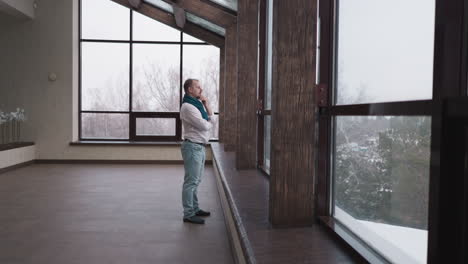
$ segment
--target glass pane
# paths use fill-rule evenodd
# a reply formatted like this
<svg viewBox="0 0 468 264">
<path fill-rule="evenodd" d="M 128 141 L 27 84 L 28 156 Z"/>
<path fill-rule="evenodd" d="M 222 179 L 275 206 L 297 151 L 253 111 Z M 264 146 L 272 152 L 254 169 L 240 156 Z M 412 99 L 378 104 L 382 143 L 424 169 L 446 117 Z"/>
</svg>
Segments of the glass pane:
<svg viewBox="0 0 468 264">
<path fill-rule="evenodd" d="M 186 42 L 198 42 L 205 43 L 205 42 L 199 39 L 185 33 L 183 33 L 183 41 Z"/>
<path fill-rule="evenodd" d="M 215 3 L 232 10 L 235 11 L 237 11 L 238 0 L 208 0 Z"/>
<path fill-rule="evenodd" d="M 214 115 L 211 117 L 213 122 L 213 126 L 211 130 L 210 140 L 211 139 L 215 139 L 216 141 L 219 137 L 219 115 Z"/>
<path fill-rule="evenodd" d="M 170 44 L 134 44 L 133 65 L 133 111 L 172 112 L 178 112 L 180 105 L 180 45 Z"/>
<path fill-rule="evenodd" d="M 106 0 L 82 0 L 82 38 L 87 39 L 104 39 L 125 40 L 129 40 L 130 34 L 130 10 L 112 1 Z"/>
<path fill-rule="evenodd" d="M 219 48 L 209 45 L 184 45 L 183 49 L 183 80 L 190 78 L 199 79 L 204 95 L 209 99 L 211 108 L 215 112 L 219 112 L 219 75 L 220 55 Z"/>
<path fill-rule="evenodd" d="M 112 114 L 90 113 L 82 113 L 82 138 L 87 139 L 129 139 L 129 114 Z"/>
<path fill-rule="evenodd" d="M 139 136 L 176 136 L 176 118 L 136 118 L 136 134 Z"/>
<path fill-rule="evenodd" d="M 272 84 L 272 44 L 273 22 L 273 1 L 271 0 L 267 2 L 267 25 L 266 56 L 266 73 L 265 79 L 266 77 L 265 85 L 264 104 L 265 110 L 271 110 L 271 106 Z"/>
<path fill-rule="evenodd" d="M 172 5 L 171 5 L 167 3 L 162 0 L 144 0 L 144 2 L 146 2 L 155 6 L 163 10 L 172 14 L 173 14 L 173 9 Z"/>
<path fill-rule="evenodd" d="M 428 204 L 431 127 L 431 117 L 420 117 L 366 116 L 362 117 L 354 116 L 336 117 L 334 161 L 334 216 L 365 241 L 393 263 L 426 263 L 427 251 Z"/>
<path fill-rule="evenodd" d="M 197 16 L 188 12 L 186 12 L 186 19 L 191 22 L 200 26 L 217 34 L 223 36 L 225 35 L 225 29 L 204 19 Z"/>
<path fill-rule="evenodd" d="M 337 104 L 348 104 L 427 99 L 432 99 L 434 33 L 435 15 L 435 0 L 418 0 L 408 1 L 404 0 L 386 1 L 364 0 L 339 0 L 337 56 Z"/>
<path fill-rule="evenodd" d="M 157 21 L 153 19 L 133 11 L 133 40 L 140 41 L 180 41 L 180 31 L 173 28 Z"/>
<path fill-rule="evenodd" d="M 270 115 L 266 115 L 265 117 L 264 115 L 264 167 L 265 171 L 269 173 L 270 169 L 270 162 L 271 142 L 271 117 Z"/>
<path fill-rule="evenodd" d="M 82 110 L 107 111 L 129 111 L 129 44 L 113 43 L 100 43 L 82 42 L 82 52 L 81 57 L 82 61 L 81 68 L 81 88 Z"/>
</svg>

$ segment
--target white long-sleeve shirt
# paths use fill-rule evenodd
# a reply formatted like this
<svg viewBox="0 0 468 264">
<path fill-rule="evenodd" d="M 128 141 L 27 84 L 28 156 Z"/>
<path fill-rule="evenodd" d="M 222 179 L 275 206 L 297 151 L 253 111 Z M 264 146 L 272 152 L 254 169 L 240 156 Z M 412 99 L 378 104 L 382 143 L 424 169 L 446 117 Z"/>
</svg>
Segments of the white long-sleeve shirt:
<svg viewBox="0 0 468 264">
<path fill-rule="evenodd" d="M 205 120 L 202 116 L 200 111 L 194 105 L 187 103 L 183 103 L 181 107 L 180 113 L 180 117 L 182 121 L 183 129 L 183 138 L 191 141 L 192 142 L 207 144 L 209 141 L 210 133 L 213 123 L 211 116 L 210 117 L 210 121 Z"/>
</svg>

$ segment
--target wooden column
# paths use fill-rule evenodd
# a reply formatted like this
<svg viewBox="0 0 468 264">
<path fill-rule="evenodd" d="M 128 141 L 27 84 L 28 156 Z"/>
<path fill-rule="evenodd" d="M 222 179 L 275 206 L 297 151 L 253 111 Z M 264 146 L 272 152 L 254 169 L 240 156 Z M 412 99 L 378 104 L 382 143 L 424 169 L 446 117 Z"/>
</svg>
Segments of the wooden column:
<svg viewBox="0 0 468 264">
<path fill-rule="evenodd" d="M 224 119 L 224 135 L 225 151 L 234 151 L 237 140 L 237 106 L 237 25 L 235 24 L 226 29 L 225 42 L 225 93 L 224 108 L 225 112 Z"/>
<path fill-rule="evenodd" d="M 218 138 L 219 142 L 224 143 L 225 138 L 224 133 L 224 126 L 225 112 L 224 108 L 225 90 L 225 48 L 221 46 L 220 51 L 220 61 L 219 88 L 219 108 L 218 131 Z"/>
<path fill-rule="evenodd" d="M 314 197 L 313 193 L 314 185 L 314 140 L 315 136 L 314 127 L 316 117 L 314 111 L 314 98 L 316 43 L 316 30 L 317 0 L 297 0 L 295 1 L 274 1 L 273 30 L 273 58 L 272 117 L 271 167 L 270 184 L 270 220 L 273 226 L 292 227 L 313 225 L 314 217 Z"/>
<path fill-rule="evenodd" d="M 238 121 L 237 125 L 238 129 L 238 138 L 236 148 L 236 169 L 252 169 L 256 168 L 257 158 L 256 154 L 257 146 L 257 118 L 256 114 L 257 98 L 258 43 L 258 23 L 259 19 L 258 15 L 259 5 L 258 0 L 238 0 L 238 48 L 237 52 L 238 60 L 238 90 L 237 111 Z"/>
</svg>

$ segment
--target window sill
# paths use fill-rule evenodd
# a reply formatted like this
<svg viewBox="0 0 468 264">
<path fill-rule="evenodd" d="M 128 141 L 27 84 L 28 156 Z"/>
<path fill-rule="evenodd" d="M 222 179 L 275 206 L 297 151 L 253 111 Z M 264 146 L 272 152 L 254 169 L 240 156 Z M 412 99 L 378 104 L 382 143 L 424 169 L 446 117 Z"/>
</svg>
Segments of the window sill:
<svg viewBox="0 0 468 264">
<path fill-rule="evenodd" d="M 357 252 L 365 259 L 371 263 L 387 264 L 391 262 L 389 262 L 378 253 L 370 247 L 356 235 L 345 226 L 337 220 L 330 216 L 318 216 L 319 222 L 320 222 L 341 238 L 343 240 L 352 248 Z"/>
<path fill-rule="evenodd" d="M 84 140 L 82 141 L 78 141 L 70 142 L 69 146 L 133 146 L 131 147 L 138 146 L 180 146 L 182 143 L 182 141 L 164 142 L 156 142 L 134 141 L 88 141 Z"/>
</svg>

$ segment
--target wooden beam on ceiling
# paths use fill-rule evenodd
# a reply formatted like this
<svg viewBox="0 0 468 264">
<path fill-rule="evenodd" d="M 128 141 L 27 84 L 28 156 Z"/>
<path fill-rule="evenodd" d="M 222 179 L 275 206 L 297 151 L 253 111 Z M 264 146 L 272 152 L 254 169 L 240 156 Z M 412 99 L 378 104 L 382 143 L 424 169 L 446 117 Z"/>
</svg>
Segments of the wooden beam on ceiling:
<svg viewBox="0 0 468 264">
<path fill-rule="evenodd" d="M 173 5 L 174 16 L 176 21 L 176 23 L 179 28 L 183 28 L 185 27 L 186 19 L 186 13 L 184 9 L 176 5 Z"/>
<path fill-rule="evenodd" d="M 174 15 L 144 2 L 141 4 L 140 8 L 136 10 L 129 4 L 128 0 L 112 0 L 112 1 L 134 10 L 139 13 L 179 30 L 183 30 L 177 26 Z M 188 22 L 184 25 L 183 31 L 197 38 L 207 42 L 217 47 L 224 47 L 224 37 L 214 33 L 195 24 Z"/>
<path fill-rule="evenodd" d="M 233 24 L 237 23 L 237 18 L 236 16 L 221 9 L 215 7 L 199 0 L 162 0 L 170 4 L 174 4 L 186 10 L 186 11 L 205 19 L 224 28 L 226 28 Z"/>
</svg>

